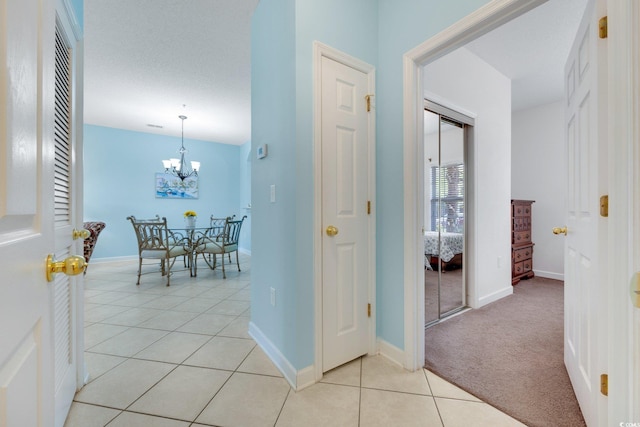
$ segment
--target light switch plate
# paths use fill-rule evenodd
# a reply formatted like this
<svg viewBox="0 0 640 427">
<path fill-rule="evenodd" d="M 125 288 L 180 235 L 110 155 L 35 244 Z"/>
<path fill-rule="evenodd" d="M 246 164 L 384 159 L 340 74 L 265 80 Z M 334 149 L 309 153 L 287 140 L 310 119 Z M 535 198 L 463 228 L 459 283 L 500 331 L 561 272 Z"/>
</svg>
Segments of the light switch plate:
<svg viewBox="0 0 640 427">
<path fill-rule="evenodd" d="M 258 146 L 256 151 L 257 159 L 261 159 L 267 156 L 268 152 L 268 148 L 267 144 L 263 144 L 259 146 Z"/>
</svg>

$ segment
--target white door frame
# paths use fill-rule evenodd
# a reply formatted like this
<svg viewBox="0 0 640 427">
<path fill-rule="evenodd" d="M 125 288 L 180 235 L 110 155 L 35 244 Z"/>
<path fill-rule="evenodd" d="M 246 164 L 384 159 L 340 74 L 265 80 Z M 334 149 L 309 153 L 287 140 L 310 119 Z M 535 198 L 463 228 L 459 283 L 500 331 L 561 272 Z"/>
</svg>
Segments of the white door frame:
<svg viewBox="0 0 640 427">
<path fill-rule="evenodd" d="M 368 78 L 368 94 L 375 94 L 375 68 L 371 65 L 322 43 L 315 41 L 313 45 L 314 117 L 314 212 L 313 225 L 314 235 L 313 239 L 314 279 L 314 308 L 315 312 L 314 321 L 315 347 L 314 370 L 314 379 L 302 380 L 302 386 L 319 381 L 323 375 L 323 368 L 322 352 L 323 348 L 322 335 L 323 314 L 322 301 L 322 209 L 321 124 L 322 120 L 321 111 L 321 62 L 323 56 L 367 74 Z M 369 301 L 372 307 L 369 325 L 369 354 L 374 354 L 376 350 L 376 317 L 375 313 L 376 265 L 376 235 L 375 196 L 376 192 L 375 181 L 375 104 L 372 97 L 372 110 L 368 117 L 369 175 L 368 179 L 369 191 L 369 197 L 372 207 L 369 223 L 369 235 L 370 239 L 368 264 L 370 281 L 368 287 Z"/>
<path fill-rule="evenodd" d="M 608 250 L 609 254 L 609 317 L 608 321 L 609 383 L 608 415 L 611 426 L 623 422 L 636 422 L 640 416 L 640 380 L 640 310 L 631 307 L 629 296 L 629 280 L 633 271 L 640 271 L 640 220 L 637 214 L 640 210 L 640 128 L 636 119 L 640 114 L 640 33 L 640 7 L 635 0 L 608 0 L 609 42 L 609 161 L 610 205 Z M 423 304 L 424 290 L 416 286 L 422 272 L 422 243 L 419 239 L 422 224 L 417 201 L 420 196 L 417 192 L 422 174 L 421 158 L 417 157 L 417 148 L 422 145 L 422 114 L 423 102 L 422 67 L 429 63 L 541 4 L 547 0 L 494 0 L 405 54 L 404 59 L 404 208 L 404 220 L 405 263 L 404 267 L 405 315 L 405 368 L 412 370 L 420 368 L 424 361 L 424 320 L 418 317 L 419 305 Z"/>
<path fill-rule="evenodd" d="M 636 0 L 607 0 L 608 23 L 609 109 L 608 141 L 609 145 L 609 258 L 608 284 L 609 296 L 608 342 L 609 378 L 609 425 L 640 422 L 640 310 L 630 305 L 629 292 L 629 283 L 632 273 L 640 270 L 640 169 L 640 94 L 640 6 Z"/>
<path fill-rule="evenodd" d="M 422 67 L 541 4 L 547 0 L 494 0 L 408 52 L 404 56 L 404 190 L 404 316 L 405 332 L 404 367 L 411 370 L 419 369 L 424 363 L 424 308 L 424 286 L 416 286 L 423 281 L 423 242 L 420 238 L 423 225 L 422 214 L 422 206 L 416 201 L 421 200 L 423 169 L 421 150 L 423 142 L 423 118 L 424 92 L 422 78 Z"/>
</svg>

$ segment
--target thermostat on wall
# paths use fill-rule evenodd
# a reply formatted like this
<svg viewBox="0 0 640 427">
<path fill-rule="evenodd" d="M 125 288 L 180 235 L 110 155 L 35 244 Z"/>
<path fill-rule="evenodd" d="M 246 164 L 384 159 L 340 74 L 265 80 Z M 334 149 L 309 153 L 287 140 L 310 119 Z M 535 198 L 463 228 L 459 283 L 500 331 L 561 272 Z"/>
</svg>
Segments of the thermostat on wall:
<svg viewBox="0 0 640 427">
<path fill-rule="evenodd" d="M 257 159 L 261 159 L 267 156 L 267 144 L 264 144 L 257 147 Z"/>
</svg>

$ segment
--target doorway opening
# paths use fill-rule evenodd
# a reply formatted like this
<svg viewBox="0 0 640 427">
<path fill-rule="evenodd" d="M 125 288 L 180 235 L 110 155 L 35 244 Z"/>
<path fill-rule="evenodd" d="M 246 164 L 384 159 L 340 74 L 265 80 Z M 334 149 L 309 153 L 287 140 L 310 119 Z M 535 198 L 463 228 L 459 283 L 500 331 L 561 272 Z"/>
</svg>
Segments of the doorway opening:
<svg viewBox="0 0 640 427">
<path fill-rule="evenodd" d="M 425 266 L 424 278 L 425 300 L 425 327 L 433 326 L 442 320 L 463 310 L 467 307 L 465 256 L 466 193 L 468 176 L 466 164 L 467 136 L 473 125 L 473 119 L 434 102 L 425 100 L 424 117 L 424 221 L 424 244 Z"/>
</svg>

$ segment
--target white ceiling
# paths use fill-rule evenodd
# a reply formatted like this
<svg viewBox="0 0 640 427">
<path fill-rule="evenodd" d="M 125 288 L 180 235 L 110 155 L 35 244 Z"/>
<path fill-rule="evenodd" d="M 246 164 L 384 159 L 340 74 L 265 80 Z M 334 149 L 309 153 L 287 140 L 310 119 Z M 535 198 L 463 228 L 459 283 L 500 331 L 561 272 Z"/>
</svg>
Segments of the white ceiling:
<svg viewBox="0 0 640 427">
<path fill-rule="evenodd" d="M 551 0 L 546 3 L 519 17 L 466 45 L 466 48 L 494 67 L 498 71 L 512 80 L 512 110 L 519 110 L 560 100 L 563 96 L 564 78 L 564 66 L 588 0 Z"/>
<path fill-rule="evenodd" d="M 181 127 L 180 114 L 186 115 L 184 137 L 232 144 L 242 144 L 250 140 L 251 119 L 250 78 L 250 21 L 258 0 L 85 0 L 85 38 L 84 119 L 85 123 L 136 131 L 179 136 Z M 164 128 L 148 127 L 150 123 Z"/>
<path fill-rule="evenodd" d="M 238 145 L 249 141 L 251 136 L 250 81 L 250 20 L 258 0 L 85 0 L 85 36 L 84 117 L 85 123 L 136 131 L 179 136 L 181 123 L 177 115 L 186 114 L 185 137 Z M 545 4 L 467 45 L 470 50 L 512 79 L 513 109 L 520 109 L 560 99 L 562 95 L 564 62 L 587 0 L 551 0 Z"/>
</svg>

